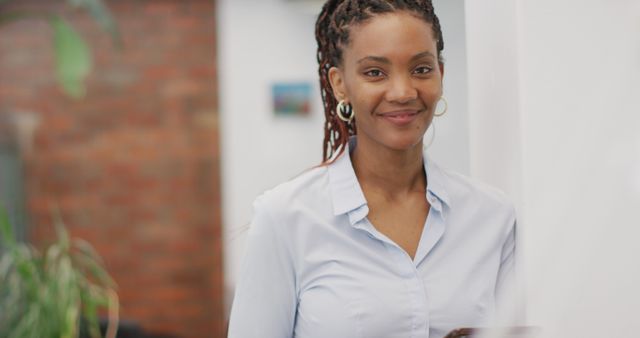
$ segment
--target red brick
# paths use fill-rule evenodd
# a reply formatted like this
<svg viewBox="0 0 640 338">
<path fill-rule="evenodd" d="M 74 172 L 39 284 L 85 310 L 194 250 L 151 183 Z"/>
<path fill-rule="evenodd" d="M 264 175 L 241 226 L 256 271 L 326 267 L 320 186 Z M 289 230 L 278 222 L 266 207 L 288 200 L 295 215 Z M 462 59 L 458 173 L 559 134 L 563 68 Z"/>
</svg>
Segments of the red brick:
<svg viewBox="0 0 640 338">
<path fill-rule="evenodd" d="M 32 240 L 40 245 L 51 242 L 55 237 L 51 222 L 51 207 L 58 205 L 71 234 L 90 241 L 101 254 L 118 285 L 122 306 L 122 318 L 139 322 L 146 330 L 189 338 L 224 336 L 220 210 L 218 127 L 216 88 L 215 3 L 203 0 L 107 0 L 122 31 L 125 48 L 116 51 L 111 41 L 86 14 L 62 8 L 65 1 L 25 0 L 3 4 L 3 9 L 41 9 L 63 14 L 89 42 L 94 55 L 95 69 L 87 81 L 87 97 L 78 102 L 61 94 L 55 78 L 53 52 L 48 25 L 31 20 L 2 27 L 0 38 L 0 111 L 31 111 L 39 116 L 41 122 L 34 135 L 33 152 L 25 155 L 25 171 Z"/>
</svg>

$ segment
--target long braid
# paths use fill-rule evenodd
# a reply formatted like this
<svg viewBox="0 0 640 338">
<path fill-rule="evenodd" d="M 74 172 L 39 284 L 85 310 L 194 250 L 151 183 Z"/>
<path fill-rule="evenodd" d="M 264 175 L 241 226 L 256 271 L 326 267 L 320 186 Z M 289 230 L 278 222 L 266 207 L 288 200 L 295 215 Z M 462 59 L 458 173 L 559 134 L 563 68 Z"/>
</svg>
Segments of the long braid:
<svg viewBox="0 0 640 338">
<path fill-rule="evenodd" d="M 440 24 L 432 5 L 431 0 L 328 0 L 324 5 L 316 23 L 316 39 L 318 46 L 317 55 L 321 92 L 325 115 L 323 150 L 323 163 L 327 163 L 336 158 L 345 150 L 349 137 L 357 134 L 355 119 L 348 124 L 338 118 L 336 113 L 337 101 L 334 95 L 329 79 L 329 68 L 339 66 L 342 61 L 342 49 L 349 44 L 349 26 L 361 23 L 378 14 L 387 13 L 403 10 L 412 12 L 430 24 L 437 42 L 438 61 L 443 64 L 442 53 L 444 46 Z"/>
<path fill-rule="evenodd" d="M 332 90 L 329 79 L 329 69 L 333 66 L 332 57 L 336 50 L 339 50 L 336 45 L 337 41 L 335 34 L 337 30 L 335 20 L 332 20 L 332 14 L 336 12 L 336 7 L 343 1 L 339 0 L 330 0 L 324 5 L 316 23 L 316 39 L 318 44 L 317 59 L 319 66 L 319 73 L 321 92 L 325 115 L 324 135 L 323 146 L 323 162 L 328 161 L 334 154 L 338 148 L 346 143 L 350 134 L 355 134 L 355 130 L 351 131 L 348 125 L 338 118 L 336 112 L 337 102 Z"/>
</svg>

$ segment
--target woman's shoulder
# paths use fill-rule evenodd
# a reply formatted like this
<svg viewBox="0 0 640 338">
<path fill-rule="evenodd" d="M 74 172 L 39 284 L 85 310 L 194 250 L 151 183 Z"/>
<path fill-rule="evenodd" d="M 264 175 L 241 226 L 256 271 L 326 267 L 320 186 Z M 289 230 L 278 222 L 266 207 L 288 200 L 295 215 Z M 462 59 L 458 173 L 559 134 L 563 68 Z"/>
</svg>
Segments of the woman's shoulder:
<svg viewBox="0 0 640 338">
<path fill-rule="evenodd" d="M 318 201 L 327 195 L 328 187 L 328 175 L 326 166 L 317 166 L 306 170 L 296 176 L 265 191 L 257 197 L 254 203 L 254 208 L 257 210 L 261 208 L 266 208 L 280 213 L 291 209 L 294 204 L 298 205 L 301 203 L 306 204 L 313 203 Z"/>
<path fill-rule="evenodd" d="M 480 206 L 511 210 L 513 209 L 513 203 L 507 194 L 503 191 L 480 180 L 447 168 L 437 167 L 442 175 L 443 185 L 448 194 L 453 201 L 471 203 Z"/>
</svg>

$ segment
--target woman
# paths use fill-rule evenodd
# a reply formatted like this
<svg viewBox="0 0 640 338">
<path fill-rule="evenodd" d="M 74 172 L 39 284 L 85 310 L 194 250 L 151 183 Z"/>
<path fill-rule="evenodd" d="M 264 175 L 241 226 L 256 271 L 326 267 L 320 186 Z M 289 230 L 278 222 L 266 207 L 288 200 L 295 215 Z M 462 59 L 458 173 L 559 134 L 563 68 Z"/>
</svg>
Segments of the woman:
<svg viewBox="0 0 640 338">
<path fill-rule="evenodd" d="M 255 203 L 255 215 L 249 233 L 248 246 L 231 313 L 229 338 L 267 338 L 442 337 L 454 327 L 485 325 L 495 312 L 497 301 L 512 282 L 515 256 L 515 215 L 512 207 L 499 192 L 442 169 L 423 154 L 423 137 L 433 118 L 442 95 L 443 63 L 442 59 L 443 41 L 438 19 L 429 0 L 330 0 L 324 6 L 316 25 L 320 77 L 326 118 L 323 164 L 265 193 Z"/>
</svg>

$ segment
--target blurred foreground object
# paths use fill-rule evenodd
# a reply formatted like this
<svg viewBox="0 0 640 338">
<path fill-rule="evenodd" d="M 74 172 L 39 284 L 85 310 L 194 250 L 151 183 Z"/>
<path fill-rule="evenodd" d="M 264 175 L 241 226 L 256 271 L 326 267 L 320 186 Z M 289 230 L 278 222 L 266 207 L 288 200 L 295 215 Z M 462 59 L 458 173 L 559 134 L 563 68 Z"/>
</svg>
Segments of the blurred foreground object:
<svg viewBox="0 0 640 338">
<path fill-rule="evenodd" d="M 84 83 L 92 68 L 92 58 L 88 47 L 85 41 L 66 20 L 57 14 L 44 11 L 4 11 L 2 6 L 17 0 L 0 0 L 0 28 L 17 20 L 36 19 L 47 21 L 50 25 L 53 32 L 53 44 L 56 61 L 55 65 L 58 82 L 65 94 L 77 99 L 84 97 L 86 91 Z M 104 31 L 110 34 L 114 44 L 121 47 L 121 40 L 119 32 L 110 12 L 101 0 L 67 0 L 68 5 L 74 8 L 83 9 L 88 12 Z"/>
<path fill-rule="evenodd" d="M 32 246 L 17 241 L 4 209 L 0 208 L 0 239 L 4 250 L 0 257 L 0 333 L 0 337 L 24 338 L 47 337 L 76 338 L 81 334 L 80 326 L 86 327 L 88 336 L 95 338 L 102 337 L 99 328 L 98 310 L 108 309 L 109 321 L 106 337 L 115 338 L 117 329 L 119 306 L 115 283 L 106 271 L 100 257 L 88 242 L 78 239 L 70 239 L 59 217 L 54 217 L 54 224 L 58 236 L 57 241 L 46 248 L 42 253 Z"/>
<path fill-rule="evenodd" d="M 538 336 L 540 329 L 536 327 L 526 326 L 519 326 L 517 327 L 491 328 L 462 328 L 453 330 L 446 336 L 443 338 L 534 338 Z"/>
</svg>

